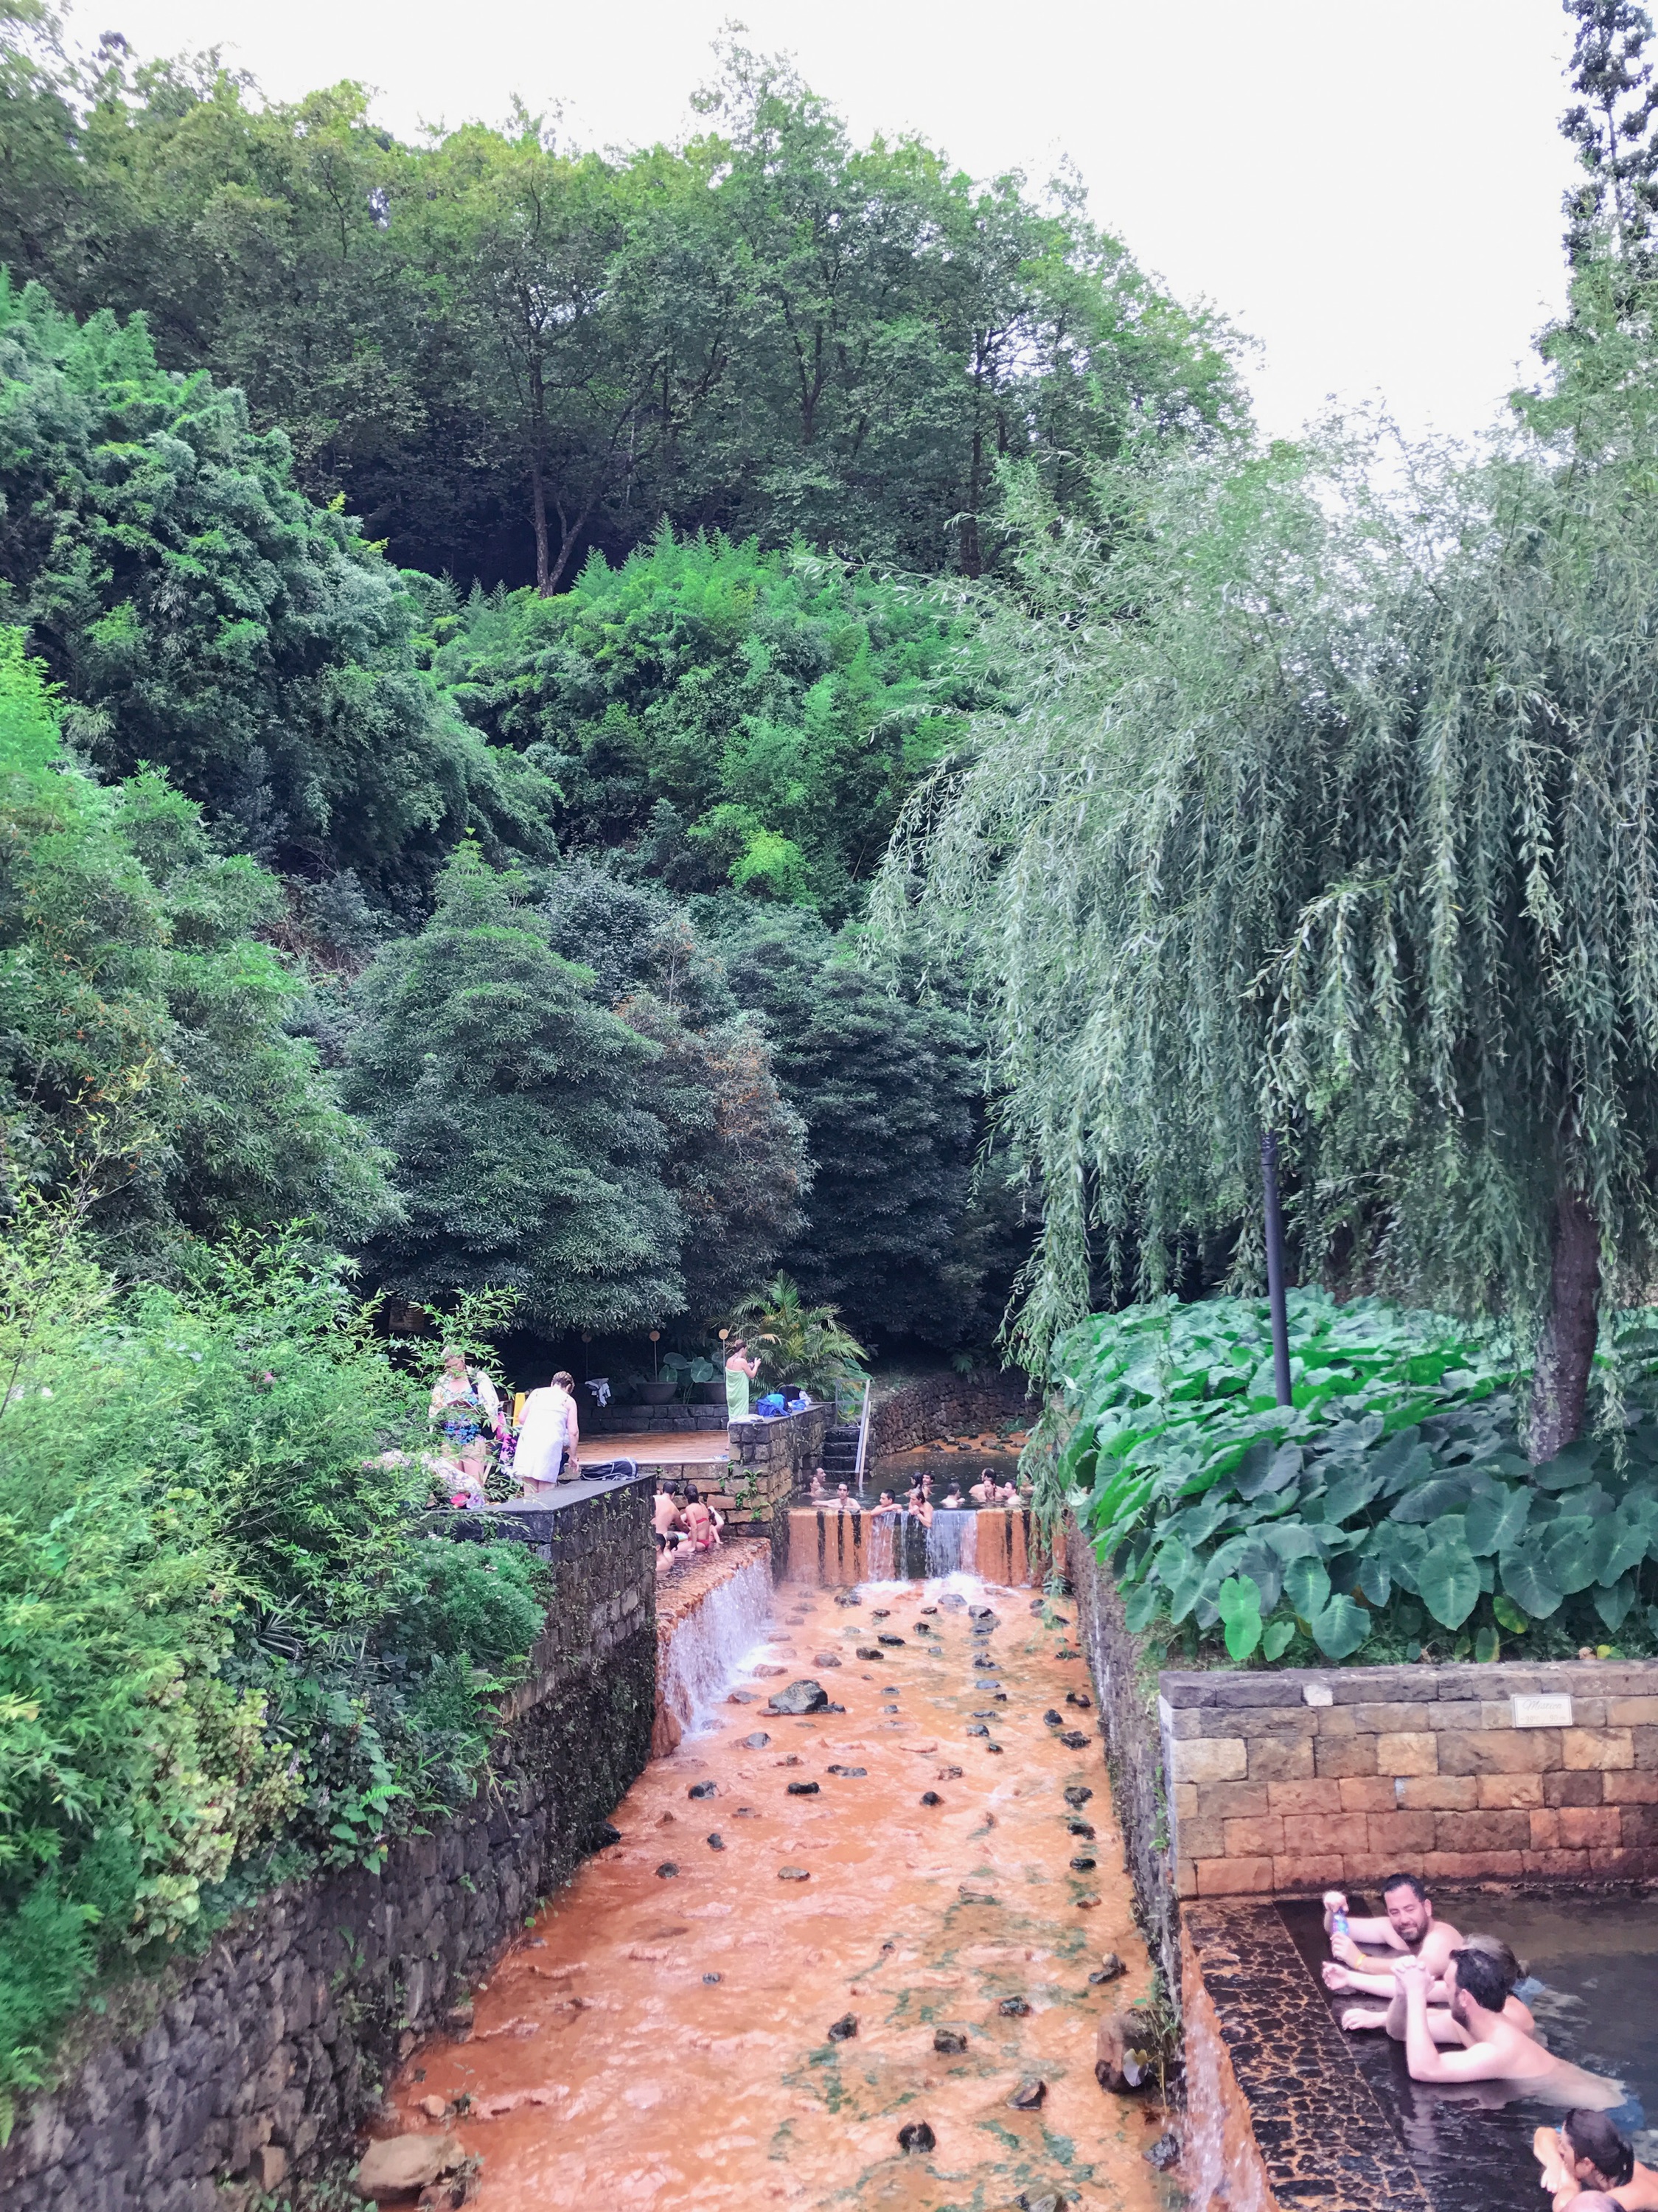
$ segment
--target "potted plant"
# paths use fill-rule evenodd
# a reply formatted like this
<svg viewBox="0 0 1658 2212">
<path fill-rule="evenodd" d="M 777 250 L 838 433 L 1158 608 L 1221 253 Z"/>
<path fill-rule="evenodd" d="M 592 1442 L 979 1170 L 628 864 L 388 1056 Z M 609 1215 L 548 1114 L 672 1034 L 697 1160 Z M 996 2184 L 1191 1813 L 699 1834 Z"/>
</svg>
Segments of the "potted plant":
<svg viewBox="0 0 1658 2212">
<path fill-rule="evenodd" d="M 632 1368 L 624 1371 L 616 1382 L 616 1397 L 620 1402 L 655 1406 L 666 1405 L 673 1401 L 677 1386 L 674 1378 L 653 1375 L 640 1368 Z"/>
<path fill-rule="evenodd" d="M 724 1385 L 720 1369 L 705 1355 L 675 1352 L 666 1355 L 663 1362 L 665 1374 L 671 1376 L 676 1388 L 681 1392 L 688 1403 L 694 1396 L 707 1403 L 724 1398 Z"/>
</svg>

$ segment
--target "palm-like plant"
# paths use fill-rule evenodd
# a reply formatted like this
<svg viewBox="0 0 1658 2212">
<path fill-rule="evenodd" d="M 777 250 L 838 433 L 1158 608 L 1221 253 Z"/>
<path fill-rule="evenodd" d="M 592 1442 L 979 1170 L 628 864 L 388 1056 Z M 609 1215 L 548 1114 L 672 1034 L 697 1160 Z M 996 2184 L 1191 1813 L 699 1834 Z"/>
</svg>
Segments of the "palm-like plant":
<svg viewBox="0 0 1658 2212">
<path fill-rule="evenodd" d="M 768 1379 L 799 1382 L 817 1395 L 827 1396 L 838 1382 L 862 1381 L 865 1349 L 840 1324 L 838 1309 L 831 1305 L 804 1305 L 796 1283 L 781 1272 L 740 1302 L 731 1315 L 732 1328 L 744 1333 Z"/>
</svg>

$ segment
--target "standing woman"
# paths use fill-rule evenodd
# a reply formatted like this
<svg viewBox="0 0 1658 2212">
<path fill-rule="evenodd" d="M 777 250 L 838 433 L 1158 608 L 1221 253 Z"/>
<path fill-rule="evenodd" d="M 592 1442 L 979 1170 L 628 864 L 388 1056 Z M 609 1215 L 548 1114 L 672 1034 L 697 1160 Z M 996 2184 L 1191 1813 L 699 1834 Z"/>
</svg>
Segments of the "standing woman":
<svg viewBox="0 0 1658 2212">
<path fill-rule="evenodd" d="M 534 1500 L 556 1486 L 563 1473 L 567 1454 L 574 1468 L 579 1431 L 572 1376 L 561 1370 L 548 1385 L 528 1393 L 520 1418 L 513 1469 L 528 1499 Z"/>
<path fill-rule="evenodd" d="M 463 1352 L 453 1346 L 445 1347 L 442 1369 L 429 1396 L 429 1420 L 442 1431 L 444 1460 L 459 1467 L 464 1477 L 464 1494 L 483 1500 L 489 1449 L 488 1437 L 500 1414 L 500 1400 L 494 1383 L 484 1370 L 469 1368 Z"/>
<path fill-rule="evenodd" d="M 748 1358 L 746 1341 L 738 1338 L 732 1344 L 726 1367 L 728 1422 L 746 1419 L 749 1416 L 750 1382 L 757 1373 L 759 1359 Z"/>
</svg>

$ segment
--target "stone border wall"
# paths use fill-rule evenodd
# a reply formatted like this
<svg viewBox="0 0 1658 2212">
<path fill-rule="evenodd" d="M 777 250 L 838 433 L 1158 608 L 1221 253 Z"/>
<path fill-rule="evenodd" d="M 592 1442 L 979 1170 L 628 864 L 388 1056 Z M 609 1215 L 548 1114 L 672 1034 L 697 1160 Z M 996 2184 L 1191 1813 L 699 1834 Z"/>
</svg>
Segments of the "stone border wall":
<svg viewBox="0 0 1658 2212">
<path fill-rule="evenodd" d="M 580 1413 L 580 1425 L 584 1442 L 590 1437 L 635 1433 L 708 1431 L 724 1429 L 727 1415 L 724 1403 L 669 1403 L 662 1406 L 613 1402 L 602 1408 L 584 1405 Z"/>
<path fill-rule="evenodd" d="M 1078 1618 L 1080 1638 L 1094 1681 L 1118 1822 L 1123 1837 L 1126 1865 L 1133 1886 L 1136 1916 L 1170 2002 L 1178 2006 L 1182 1983 L 1178 1905 L 1171 1875 L 1156 1692 L 1138 1639 L 1127 1628 L 1115 1584 L 1096 1558 L 1091 1542 L 1072 1516 L 1066 1516 L 1063 1553 Z"/>
<path fill-rule="evenodd" d="M 871 1463 L 910 1448 L 960 1432 L 973 1432 L 1023 1414 L 1034 1423 L 1040 1413 L 1040 1401 L 1027 1394 L 1026 1378 L 1017 1370 L 976 1370 L 964 1376 L 951 1370 L 919 1378 L 884 1396 L 877 1395 L 872 1407 L 866 1455 Z"/>
<path fill-rule="evenodd" d="M 1436 1879 L 1631 1879 L 1658 1874 L 1658 1661 L 1165 1673 L 1159 1677 L 1164 1764 L 1172 1783 L 1171 1840 L 1180 1896 L 1296 1893 L 1375 1881 L 1400 1867 Z"/>
<path fill-rule="evenodd" d="M 426 1835 L 395 1844 L 380 1876 L 354 1868 L 273 1891 L 218 1936 L 203 1959 L 176 1962 L 162 1978 L 119 1993 L 122 2014 L 148 2012 L 143 2031 L 98 2040 L 63 2086 L 27 2103 L 0 2159 L 3 2212 L 226 2212 L 252 2192 L 318 2170 L 346 2151 L 396 2063 L 459 2002 L 538 1899 L 568 1876 L 649 1756 L 657 1650 L 650 1481 L 640 1478 L 513 1517 L 553 1568 L 557 1589 L 527 1681 L 513 1695 L 479 1801 Z M 228 2197 L 220 2181 L 244 2181 Z"/>
<path fill-rule="evenodd" d="M 825 1437 L 835 1417 L 833 1405 L 822 1404 L 793 1413 L 770 1418 L 754 1416 L 729 1425 L 728 1493 L 732 1500 L 730 1522 L 734 1533 L 769 1536 L 773 1544 L 774 1570 L 780 1577 L 786 1569 L 789 1518 L 786 1505 L 793 1492 L 808 1486 L 813 1469 L 822 1462 Z"/>
</svg>

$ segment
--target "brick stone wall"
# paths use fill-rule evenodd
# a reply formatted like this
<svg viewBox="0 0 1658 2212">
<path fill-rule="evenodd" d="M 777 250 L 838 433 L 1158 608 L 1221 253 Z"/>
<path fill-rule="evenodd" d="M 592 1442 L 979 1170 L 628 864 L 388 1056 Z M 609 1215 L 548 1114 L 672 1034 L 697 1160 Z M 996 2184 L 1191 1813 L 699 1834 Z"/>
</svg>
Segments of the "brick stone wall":
<svg viewBox="0 0 1658 2212">
<path fill-rule="evenodd" d="M 1301 1893 L 1370 1883 L 1399 1868 L 1439 1879 L 1629 1879 L 1658 1875 L 1658 1662 L 1588 1662 L 1269 1671 L 1165 1672 L 1159 1676 L 1159 1727 L 1169 1801 L 1169 1853 L 1180 1897 Z M 1544 1698 L 1570 1700 L 1558 1713 L 1522 1702 Z"/>
<path fill-rule="evenodd" d="M 605 1408 L 582 1404 L 580 1423 L 583 1438 L 616 1434 L 716 1431 L 725 1428 L 727 1414 L 723 1402 L 652 1405 L 613 1402 Z"/>
<path fill-rule="evenodd" d="M 344 2151 L 398 2062 L 478 1978 L 537 1899 L 568 1877 L 649 1756 L 657 1650 L 650 1482 L 641 1479 L 620 1486 L 577 1485 L 552 1508 L 514 1509 L 517 1529 L 552 1565 L 557 1590 L 527 1679 L 507 1705 L 488 1790 L 460 1814 L 393 1846 L 380 1875 L 349 1869 L 270 1891 L 217 1936 L 204 1956 L 120 1992 L 109 2016 L 77 2023 L 74 2045 L 86 2053 L 63 2084 L 26 2102 L 0 2160 L 3 2212 L 230 2212 L 291 2174 L 313 2175 Z"/>
<path fill-rule="evenodd" d="M 1017 1370 L 977 1370 L 966 1376 L 950 1371 L 919 1378 L 883 1395 L 878 1383 L 872 1407 L 867 1456 L 871 1464 L 901 1451 L 946 1437 L 996 1427 L 1007 1419 L 1024 1418 L 1035 1422 L 1040 1412 L 1039 1400 L 1027 1395 L 1026 1378 Z"/>
<path fill-rule="evenodd" d="M 772 1533 L 774 1522 L 786 1529 L 786 1511 L 781 1511 L 793 1491 L 808 1486 L 814 1468 L 822 1462 L 825 1436 L 835 1418 L 832 1406 L 818 1405 L 800 1412 L 768 1419 L 756 1417 L 729 1424 L 729 1493 L 732 1498 L 732 1525 L 748 1534 Z"/>
</svg>

